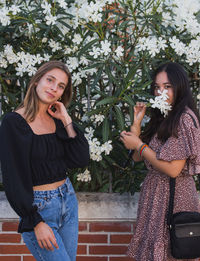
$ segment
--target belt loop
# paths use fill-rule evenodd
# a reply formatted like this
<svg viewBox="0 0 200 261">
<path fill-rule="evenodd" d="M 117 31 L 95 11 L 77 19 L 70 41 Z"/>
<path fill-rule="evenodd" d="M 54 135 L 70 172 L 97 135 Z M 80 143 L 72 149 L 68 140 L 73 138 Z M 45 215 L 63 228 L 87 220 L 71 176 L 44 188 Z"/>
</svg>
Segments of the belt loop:
<svg viewBox="0 0 200 261">
<path fill-rule="evenodd" d="M 63 197 L 62 187 L 58 187 L 59 191 L 61 196 Z"/>
</svg>

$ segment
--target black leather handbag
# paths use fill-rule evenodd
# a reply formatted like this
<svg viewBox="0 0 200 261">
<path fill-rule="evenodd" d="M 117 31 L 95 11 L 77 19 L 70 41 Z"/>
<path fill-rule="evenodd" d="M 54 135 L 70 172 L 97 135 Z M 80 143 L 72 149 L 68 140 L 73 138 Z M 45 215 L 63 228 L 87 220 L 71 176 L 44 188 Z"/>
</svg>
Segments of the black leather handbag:
<svg viewBox="0 0 200 261">
<path fill-rule="evenodd" d="M 200 212 L 180 212 L 173 214 L 174 197 L 175 189 L 175 184 L 176 178 L 170 178 L 170 196 L 168 214 L 167 221 L 169 228 L 170 236 L 171 254 L 174 258 L 179 259 L 192 259 L 200 257 Z"/>
</svg>

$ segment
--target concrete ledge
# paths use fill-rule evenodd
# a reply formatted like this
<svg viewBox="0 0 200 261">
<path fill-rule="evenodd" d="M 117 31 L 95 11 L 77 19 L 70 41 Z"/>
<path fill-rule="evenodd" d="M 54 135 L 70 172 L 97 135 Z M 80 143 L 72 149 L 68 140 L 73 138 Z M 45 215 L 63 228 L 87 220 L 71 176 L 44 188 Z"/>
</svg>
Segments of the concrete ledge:
<svg viewBox="0 0 200 261">
<path fill-rule="evenodd" d="M 101 220 L 108 221 L 123 221 L 121 220 L 127 221 L 136 219 L 139 194 L 140 193 L 136 193 L 132 196 L 128 193 L 121 194 L 115 193 L 86 193 L 78 192 L 77 196 L 79 203 L 79 220 L 82 221 L 103 221 Z M 0 219 L 18 219 L 18 215 L 13 211 L 9 204 L 7 200 L 4 192 L 0 192 Z"/>
</svg>

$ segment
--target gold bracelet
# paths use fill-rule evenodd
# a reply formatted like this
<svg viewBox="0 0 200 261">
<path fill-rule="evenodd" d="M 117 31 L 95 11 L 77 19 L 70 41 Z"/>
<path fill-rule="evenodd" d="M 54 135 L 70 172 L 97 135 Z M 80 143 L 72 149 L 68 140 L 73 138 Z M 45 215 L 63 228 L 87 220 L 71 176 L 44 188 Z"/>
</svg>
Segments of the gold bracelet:
<svg viewBox="0 0 200 261">
<path fill-rule="evenodd" d="M 64 125 L 64 129 L 65 128 L 71 124 L 73 123 L 71 122 L 68 124 Z"/>
</svg>

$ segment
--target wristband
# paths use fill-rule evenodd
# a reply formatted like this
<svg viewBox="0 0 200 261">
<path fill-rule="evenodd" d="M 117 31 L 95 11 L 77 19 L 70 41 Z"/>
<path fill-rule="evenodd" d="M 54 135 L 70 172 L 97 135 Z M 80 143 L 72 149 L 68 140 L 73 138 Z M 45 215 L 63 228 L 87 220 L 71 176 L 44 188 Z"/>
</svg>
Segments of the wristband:
<svg viewBox="0 0 200 261">
<path fill-rule="evenodd" d="M 64 128 L 65 128 L 71 124 L 73 123 L 71 122 L 69 123 L 65 125 L 64 124 Z"/>
<path fill-rule="evenodd" d="M 147 144 L 143 143 L 140 147 L 138 151 L 139 154 L 142 158 L 142 155 L 143 151 L 149 146 Z"/>
</svg>

